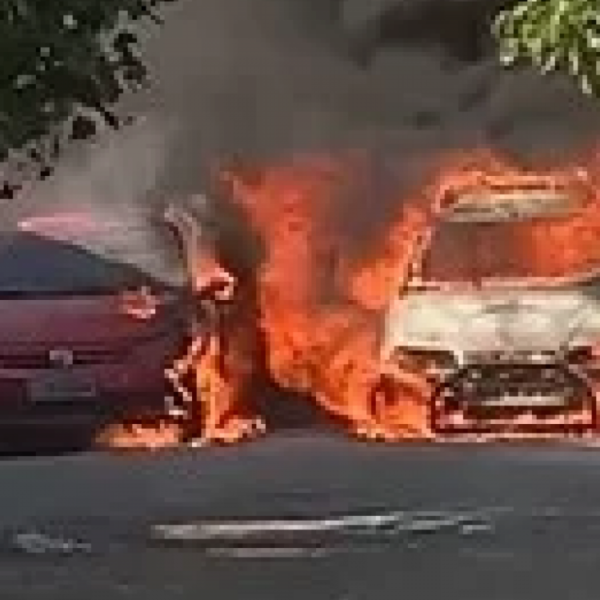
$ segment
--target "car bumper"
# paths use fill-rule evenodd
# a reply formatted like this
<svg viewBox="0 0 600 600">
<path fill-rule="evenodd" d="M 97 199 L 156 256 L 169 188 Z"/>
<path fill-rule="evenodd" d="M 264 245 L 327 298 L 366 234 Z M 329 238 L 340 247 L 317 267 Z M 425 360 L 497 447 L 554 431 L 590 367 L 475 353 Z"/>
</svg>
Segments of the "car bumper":
<svg viewBox="0 0 600 600">
<path fill-rule="evenodd" d="M 2 406 L 0 410 L 0 428 L 55 428 L 100 427 L 110 422 L 154 420 L 168 416 L 168 408 L 165 399 L 165 395 L 158 394 L 154 391 L 124 398 L 116 396 L 105 396 L 93 401 L 84 403 L 71 401 L 67 399 L 48 405 L 40 405 L 26 402 Z"/>
<path fill-rule="evenodd" d="M 162 361 L 154 361 L 147 363 L 140 362 L 115 365 L 90 366 L 73 368 L 70 372 L 74 377 L 90 383 L 91 393 L 75 396 L 55 391 L 50 397 L 41 398 L 32 393 L 32 383 L 38 378 L 47 376 L 48 370 L 9 371 L 0 369 L 0 428 L 33 427 L 37 428 L 94 427 L 117 421 L 154 419 L 166 416 L 168 412 L 167 396 L 174 394 L 163 372 Z"/>
</svg>

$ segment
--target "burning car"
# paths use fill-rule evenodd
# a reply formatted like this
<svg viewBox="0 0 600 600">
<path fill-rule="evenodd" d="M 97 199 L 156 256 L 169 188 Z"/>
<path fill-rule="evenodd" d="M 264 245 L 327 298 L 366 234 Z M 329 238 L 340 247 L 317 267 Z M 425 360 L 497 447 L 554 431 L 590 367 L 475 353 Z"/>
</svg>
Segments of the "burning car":
<svg viewBox="0 0 600 600">
<path fill-rule="evenodd" d="M 396 385 L 397 394 L 425 394 L 429 426 L 435 434 L 554 431 L 579 433 L 598 429 L 596 391 L 600 378 L 600 233 L 586 229 L 585 206 L 565 189 L 513 183 L 478 192 L 461 192 L 443 202 L 445 206 L 421 240 L 402 288 L 388 307 L 381 351 L 383 377 Z M 569 231 L 572 248 L 564 234 Z"/>
<path fill-rule="evenodd" d="M 0 428 L 69 429 L 94 435 L 109 422 L 159 418 L 167 413 L 167 397 L 172 393 L 164 375 L 165 367 L 183 353 L 189 341 L 188 325 L 181 309 L 181 292 L 187 281 L 181 249 L 175 233 L 163 222 L 152 223 L 135 213 L 103 215 L 82 211 L 34 217 L 0 233 Z"/>
</svg>

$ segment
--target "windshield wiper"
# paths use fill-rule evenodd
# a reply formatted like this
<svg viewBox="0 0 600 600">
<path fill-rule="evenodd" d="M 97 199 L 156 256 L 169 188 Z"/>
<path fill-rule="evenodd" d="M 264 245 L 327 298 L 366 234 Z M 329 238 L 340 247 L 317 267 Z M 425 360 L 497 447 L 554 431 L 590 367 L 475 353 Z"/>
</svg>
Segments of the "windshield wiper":
<svg viewBox="0 0 600 600">
<path fill-rule="evenodd" d="M 19 290 L 0 290 L 0 299 L 17 299 L 54 297 L 63 296 L 85 296 L 110 295 L 118 293 L 120 288 L 113 289 L 109 288 L 74 288 L 70 289 L 53 289 Z"/>
<path fill-rule="evenodd" d="M 23 298 L 34 296 L 35 292 L 28 290 L 0 290 L 0 299 L 4 299 Z"/>
</svg>

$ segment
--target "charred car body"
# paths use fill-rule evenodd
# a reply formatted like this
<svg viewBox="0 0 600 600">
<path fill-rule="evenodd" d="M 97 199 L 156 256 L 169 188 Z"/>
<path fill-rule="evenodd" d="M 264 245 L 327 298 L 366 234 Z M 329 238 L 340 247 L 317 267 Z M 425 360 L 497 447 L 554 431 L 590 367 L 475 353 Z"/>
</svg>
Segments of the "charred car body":
<svg viewBox="0 0 600 600">
<path fill-rule="evenodd" d="M 581 207 L 567 191 L 523 186 L 513 183 L 507 187 L 476 194 L 460 194 L 439 216 L 413 262 L 405 283 L 387 312 L 381 358 L 385 377 L 401 381 L 404 374 L 417 375 L 426 383 L 430 430 L 438 434 L 485 433 L 512 431 L 556 431 L 577 433 L 597 429 L 598 419 L 595 387 L 600 379 L 600 239 L 582 271 L 554 270 L 551 277 L 542 276 L 540 248 L 556 253 L 551 236 L 545 239 L 545 228 L 567 227 Z"/>
</svg>

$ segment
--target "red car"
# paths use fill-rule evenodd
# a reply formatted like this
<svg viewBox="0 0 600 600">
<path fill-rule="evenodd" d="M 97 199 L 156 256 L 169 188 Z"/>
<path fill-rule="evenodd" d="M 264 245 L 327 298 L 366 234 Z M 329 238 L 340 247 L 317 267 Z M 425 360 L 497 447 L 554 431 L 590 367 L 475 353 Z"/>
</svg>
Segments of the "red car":
<svg viewBox="0 0 600 600">
<path fill-rule="evenodd" d="M 181 300 L 187 282 L 183 256 L 176 233 L 162 222 L 155 223 L 136 213 L 113 214 L 109 217 L 84 212 L 56 214 L 31 218 L 12 230 L 0 232 L 0 429 L 22 432 L 22 428 L 60 429 L 69 428 L 92 436 L 110 422 L 164 415 L 170 390 L 164 375 L 165 367 L 182 353 L 188 341 L 188 324 Z"/>
</svg>

